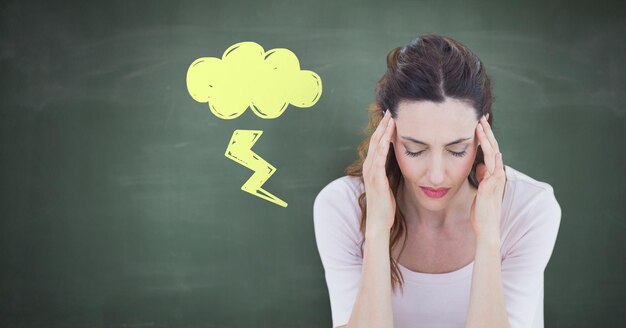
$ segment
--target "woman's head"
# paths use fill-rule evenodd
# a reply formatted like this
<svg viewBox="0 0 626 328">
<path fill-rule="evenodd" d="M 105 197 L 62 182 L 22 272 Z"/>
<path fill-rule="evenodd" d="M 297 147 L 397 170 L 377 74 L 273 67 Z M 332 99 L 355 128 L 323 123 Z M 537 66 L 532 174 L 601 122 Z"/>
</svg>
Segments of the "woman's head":
<svg viewBox="0 0 626 328">
<path fill-rule="evenodd" d="M 358 148 L 359 159 L 345 169 L 347 175 L 362 177 L 362 169 L 369 145 L 371 135 L 382 118 L 385 110 L 389 110 L 396 123 L 396 132 L 392 138 L 393 146 L 389 148 L 386 165 L 386 172 L 392 191 L 397 200 L 399 185 L 404 181 L 415 189 L 420 186 L 457 188 L 448 192 L 454 194 L 466 180 L 477 189 L 476 165 L 485 161 L 474 132 L 480 116 L 487 115 L 489 124 L 493 127 L 492 100 L 490 81 L 483 66 L 477 56 L 457 41 L 439 35 L 425 35 L 415 39 L 405 46 L 393 49 L 387 56 L 387 71 L 376 86 L 376 102 L 369 107 L 369 123 L 366 129 L 368 137 L 361 142 Z M 398 283 L 402 286 L 402 276 L 391 252 L 403 234 L 406 238 L 406 221 L 400 208 L 396 207 L 396 215 L 390 236 L 391 278 L 394 290 Z M 358 199 L 362 212 L 360 230 L 365 233 L 367 210 L 364 192 Z M 434 210 L 448 203 L 424 200 L 423 204 Z M 445 145 L 460 138 L 471 138 L 456 145 Z M 405 152 L 425 151 L 419 155 L 413 157 Z M 427 145 L 412 142 L 408 138 L 421 141 Z"/>
<path fill-rule="evenodd" d="M 490 81 L 479 58 L 467 48 L 453 39 L 436 35 L 425 35 L 415 39 L 405 46 L 393 49 L 387 56 L 387 71 L 379 81 L 376 88 L 376 107 L 382 116 L 384 110 L 389 109 L 396 120 L 397 134 L 394 139 L 395 151 L 403 150 L 396 155 L 403 173 L 408 164 L 404 146 L 406 140 L 399 140 L 400 136 L 418 137 L 430 145 L 430 149 L 423 154 L 431 157 L 432 164 L 438 160 L 432 156 L 439 154 L 443 156 L 444 145 L 462 136 L 474 138 L 473 129 L 481 116 L 488 115 L 490 125 L 493 119 L 491 112 L 492 99 Z M 472 165 L 466 176 L 475 188 L 478 184 L 475 174 L 476 165 L 483 162 L 482 150 L 474 146 L 468 149 L 472 158 Z M 432 181 L 423 180 L 418 181 L 430 187 L 449 187 L 444 177 L 438 177 L 437 167 L 433 167 Z M 442 157 L 442 162 L 450 162 L 448 157 Z M 415 143 L 411 149 L 419 149 Z M 420 151 L 427 146 L 421 146 Z M 455 145 L 454 149 L 461 148 Z"/>
</svg>

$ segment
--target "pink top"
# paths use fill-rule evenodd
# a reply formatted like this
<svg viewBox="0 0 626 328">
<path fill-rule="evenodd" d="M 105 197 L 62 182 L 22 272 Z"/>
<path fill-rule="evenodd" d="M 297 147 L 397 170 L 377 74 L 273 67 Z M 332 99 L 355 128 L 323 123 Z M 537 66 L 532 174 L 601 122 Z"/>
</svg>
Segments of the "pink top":
<svg viewBox="0 0 626 328">
<path fill-rule="evenodd" d="M 505 164 L 507 180 L 502 207 L 501 232 L 501 265 L 506 307 L 511 328 L 526 327 L 538 328 L 543 326 L 543 285 L 544 271 L 553 251 L 561 219 L 561 209 L 549 184 L 535 180 Z M 347 324 L 358 292 L 363 256 L 360 247 L 363 237 L 359 230 L 361 211 L 358 205 L 358 198 L 365 188 L 358 177 L 344 176 L 331 182 L 319 192 L 314 203 L 314 224 L 317 246 L 324 269 L 330 298 L 333 327 Z M 403 295 L 400 290 L 392 295 L 392 303 L 394 327 L 464 327 L 468 311 L 472 273 L 474 261 L 466 266 L 455 271 L 441 274 L 431 274 L 411 271 L 403 266 L 399 266 L 405 281 Z"/>
</svg>

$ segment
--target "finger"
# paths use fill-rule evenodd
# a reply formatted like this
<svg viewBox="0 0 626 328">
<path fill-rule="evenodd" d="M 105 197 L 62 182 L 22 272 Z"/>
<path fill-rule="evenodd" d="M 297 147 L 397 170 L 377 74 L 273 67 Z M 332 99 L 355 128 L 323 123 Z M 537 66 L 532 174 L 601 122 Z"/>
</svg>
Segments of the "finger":
<svg viewBox="0 0 626 328">
<path fill-rule="evenodd" d="M 492 129 L 486 117 L 482 116 L 480 121 L 486 136 L 487 136 L 494 150 L 495 151 L 499 151 L 499 147 L 496 139 Z"/>
<path fill-rule="evenodd" d="M 486 118 L 483 116 L 481 119 L 481 125 L 482 125 L 486 135 L 493 148 L 495 152 L 499 151 L 499 147 L 497 141 L 493 132 Z"/>
<path fill-rule="evenodd" d="M 480 146 L 482 149 L 484 154 L 484 158 L 485 164 L 489 173 L 491 173 L 495 170 L 494 152 L 493 148 L 486 135 L 482 127 L 482 124 L 478 124 L 478 129 L 477 127 L 480 142 Z"/>
<path fill-rule="evenodd" d="M 383 134 L 385 129 L 386 129 L 387 125 L 386 125 L 388 121 L 391 116 L 391 114 L 389 110 L 385 110 L 384 113 L 375 133 L 378 138 Z"/>
<path fill-rule="evenodd" d="M 386 128 L 387 124 L 390 114 L 391 113 L 387 110 L 384 115 L 380 122 L 379 122 L 377 127 L 370 139 L 370 150 L 380 141 L 380 137 L 384 132 Z"/>
<path fill-rule="evenodd" d="M 502 194 L 502 201 L 504 198 L 504 193 L 506 182 L 506 173 L 504 169 L 504 165 L 503 160 L 502 153 L 498 153 L 498 164 L 497 171 L 500 177 L 502 182 L 499 186 L 499 190 Z"/>
<path fill-rule="evenodd" d="M 365 161 L 371 164 L 376 154 L 376 148 L 379 142 L 381 133 L 383 132 L 386 127 L 387 117 L 390 116 L 387 111 L 383 117 L 383 118 L 379 123 L 376 129 L 372 135 L 371 135 L 368 147 L 368 151 L 367 156 Z"/>
<path fill-rule="evenodd" d="M 379 167 L 384 167 L 386 163 L 388 151 L 389 150 L 391 137 L 395 129 L 395 120 L 391 119 L 387 121 L 386 129 L 379 142 L 377 153 L 375 159 L 375 165 Z M 379 170 L 379 172 L 385 173 L 384 170 Z"/>
<path fill-rule="evenodd" d="M 501 152 L 498 152 L 496 155 L 496 166 L 495 171 L 499 176 L 503 176 L 503 178 L 505 174 L 503 161 Z"/>
</svg>

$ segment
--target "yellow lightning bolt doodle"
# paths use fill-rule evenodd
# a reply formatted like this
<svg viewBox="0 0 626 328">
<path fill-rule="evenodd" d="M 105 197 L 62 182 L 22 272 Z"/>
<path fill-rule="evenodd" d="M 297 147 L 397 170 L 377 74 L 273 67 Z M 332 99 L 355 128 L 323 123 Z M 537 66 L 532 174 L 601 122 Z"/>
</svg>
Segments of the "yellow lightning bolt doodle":
<svg viewBox="0 0 626 328">
<path fill-rule="evenodd" d="M 193 99 L 202 103 L 208 103 L 210 111 L 220 119 L 234 119 L 242 115 L 249 106 L 253 113 L 263 119 L 274 119 L 282 115 L 289 104 L 302 108 L 312 107 L 321 97 L 322 89 L 321 78 L 313 71 L 301 70 L 299 60 L 293 52 L 284 48 L 272 49 L 266 52 L 263 47 L 254 42 L 240 42 L 229 47 L 220 58 L 208 57 L 197 58 L 189 67 L 187 73 L 187 88 Z M 255 171 L 246 183 L 242 186 L 242 190 L 284 207 L 286 203 L 260 187 L 277 169 L 251 151 L 252 146 L 264 132 L 256 130 L 235 130 L 227 149 L 225 156 Z"/>
<path fill-rule="evenodd" d="M 256 172 L 244 183 L 240 190 L 242 190 L 283 207 L 287 207 L 287 203 L 260 187 L 276 172 L 275 167 L 261 158 L 254 152 L 250 150 L 264 132 L 260 130 L 235 130 L 230 141 L 224 156 Z"/>
</svg>

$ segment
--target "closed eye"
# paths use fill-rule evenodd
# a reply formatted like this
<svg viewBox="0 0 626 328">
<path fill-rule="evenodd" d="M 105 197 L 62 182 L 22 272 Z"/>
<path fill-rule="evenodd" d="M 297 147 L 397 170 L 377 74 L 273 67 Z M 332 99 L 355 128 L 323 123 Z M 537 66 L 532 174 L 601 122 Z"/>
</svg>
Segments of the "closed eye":
<svg viewBox="0 0 626 328">
<path fill-rule="evenodd" d="M 407 150 L 405 150 L 405 154 L 408 156 L 412 157 L 416 157 L 423 153 L 426 150 L 424 150 L 417 152 L 411 152 Z M 454 156 L 459 157 L 463 157 L 466 153 L 465 149 L 464 151 L 460 152 L 447 151 L 450 153 Z"/>
</svg>

